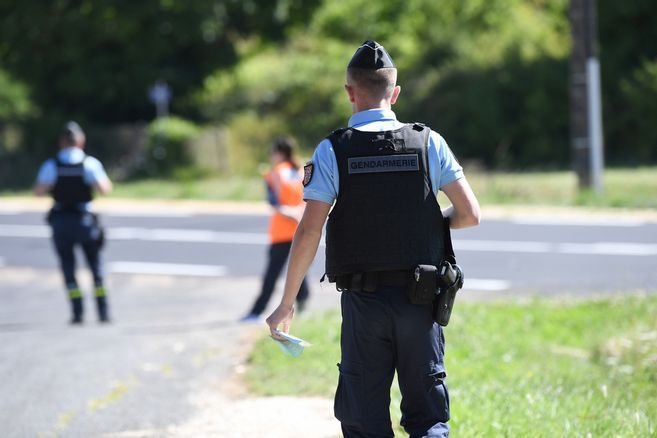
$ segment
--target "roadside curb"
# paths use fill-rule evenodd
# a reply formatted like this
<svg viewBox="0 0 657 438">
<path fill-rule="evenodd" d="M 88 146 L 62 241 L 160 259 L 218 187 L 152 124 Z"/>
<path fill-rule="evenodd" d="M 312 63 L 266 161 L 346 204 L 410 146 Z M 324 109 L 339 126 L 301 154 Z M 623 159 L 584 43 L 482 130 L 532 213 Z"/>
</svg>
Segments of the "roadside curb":
<svg viewBox="0 0 657 438">
<path fill-rule="evenodd" d="M 146 213 L 153 213 L 164 214 L 168 213 L 181 214 L 229 214 L 266 215 L 270 214 L 271 209 L 267 203 L 263 202 L 214 201 L 192 200 L 140 199 L 124 198 L 103 198 L 94 201 L 95 210 L 101 213 L 116 214 L 127 213 L 133 214 Z M 49 198 L 15 197 L 0 198 L 0 212 L 45 212 L 53 202 Z"/>
</svg>

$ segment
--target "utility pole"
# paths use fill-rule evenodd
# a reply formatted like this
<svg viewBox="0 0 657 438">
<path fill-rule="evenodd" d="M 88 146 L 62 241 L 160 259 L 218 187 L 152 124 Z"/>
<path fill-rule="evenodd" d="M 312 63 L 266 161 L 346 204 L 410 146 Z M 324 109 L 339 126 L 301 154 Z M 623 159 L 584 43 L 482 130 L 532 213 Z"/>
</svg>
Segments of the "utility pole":
<svg viewBox="0 0 657 438">
<path fill-rule="evenodd" d="M 601 99 L 600 68 L 598 58 L 596 0 L 571 0 L 569 9 L 572 37 L 572 50 L 570 64 L 570 123 L 573 166 L 578 178 L 579 189 L 591 188 L 599 193 L 603 190 L 602 177 L 604 162 Z"/>
</svg>

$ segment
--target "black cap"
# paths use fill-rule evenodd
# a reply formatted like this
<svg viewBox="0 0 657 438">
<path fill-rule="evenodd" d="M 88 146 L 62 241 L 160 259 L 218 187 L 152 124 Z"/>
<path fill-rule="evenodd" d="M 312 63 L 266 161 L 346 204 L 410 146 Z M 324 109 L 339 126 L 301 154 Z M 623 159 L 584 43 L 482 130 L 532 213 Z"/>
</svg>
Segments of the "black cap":
<svg viewBox="0 0 657 438">
<path fill-rule="evenodd" d="M 377 70 L 383 68 L 396 68 L 396 67 L 392 59 L 384 47 L 375 41 L 367 40 L 358 48 L 348 64 L 348 68 L 358 68 L 370 70 Z"/>
</svg>

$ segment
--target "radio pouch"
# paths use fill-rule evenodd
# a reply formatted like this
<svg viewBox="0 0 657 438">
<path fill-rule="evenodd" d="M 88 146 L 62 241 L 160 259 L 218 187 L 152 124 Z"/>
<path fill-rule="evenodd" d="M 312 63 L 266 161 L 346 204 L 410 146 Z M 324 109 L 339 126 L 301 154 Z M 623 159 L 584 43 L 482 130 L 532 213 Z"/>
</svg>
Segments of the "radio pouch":
<svg viewBox="0 0 657 438">
<path fill-rule="evenodd" d="M 432 303 L 437 287 L 437 267 L 432 265 L 418 265 L 412 273 L 412 278 L 408 281 L 407 294 L 409 301 L 413 304 L 424 305 Z"/>
</svg>

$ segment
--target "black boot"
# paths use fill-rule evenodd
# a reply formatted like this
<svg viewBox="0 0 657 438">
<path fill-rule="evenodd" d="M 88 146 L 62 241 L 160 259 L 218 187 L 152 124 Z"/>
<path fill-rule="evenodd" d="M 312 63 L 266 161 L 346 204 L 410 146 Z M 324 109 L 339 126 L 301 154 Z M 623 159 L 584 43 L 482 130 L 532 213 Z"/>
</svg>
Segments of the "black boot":
<svg viewBox="0 0 657 438">
<path fill-rule="evenodd" d="M 96 287 L 95 293 L 96 299 L 97 310 L 98 318 L 99 322 L 106 323 L 110 322 L 108 306 L 105 288 L 101 286 L 102 287 Z"/>
<path fill-rule="evenodd" d="M 82 298 L 79 294 L 79 289 L 77 293 L 69 291 L 71 296 L 70 300 L 71 304 L 72 316 L 70 323 L 75 325 L 82 324 L 83 320 L 83 305 Z"/>
</svg>

